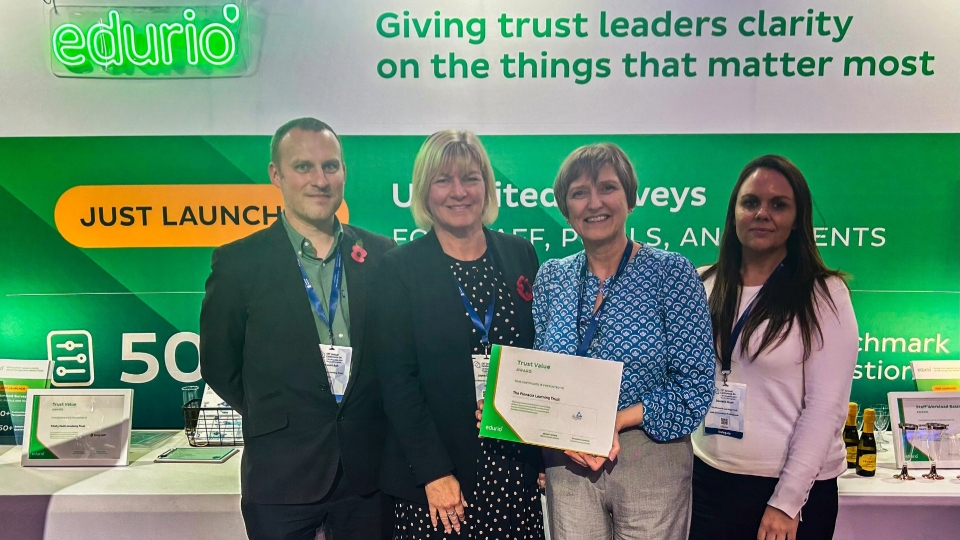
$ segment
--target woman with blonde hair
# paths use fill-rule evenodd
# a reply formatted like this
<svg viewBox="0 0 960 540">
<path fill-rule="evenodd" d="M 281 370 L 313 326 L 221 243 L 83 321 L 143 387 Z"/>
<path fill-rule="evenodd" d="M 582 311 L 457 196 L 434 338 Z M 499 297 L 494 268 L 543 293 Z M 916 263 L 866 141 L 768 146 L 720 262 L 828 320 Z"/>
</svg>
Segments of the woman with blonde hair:
<svg viewBox="0 0 960 540">
<path fill-rule="evenodd" d="M 493 170 L 483 146 L 473 132 L 448 130 L 432 134 L 421 147 L 414 165 L 411 207 L 415 222 L 428 233 L 387 253 L 382 260 L 375 288 L 379 293 L 370 351 L 377 362 L 383 393 L 383 403 L 390 425 L 381 474 L 381 487 L 396 500 L 395 538 L 541 539 L 544 535 L 537 478 L 543 462 L 539 448 L 478 437 L 475 415 L 484 388 L 480 378 L 492 344 L 531 348 L 534 342 L 530 285 L 537 272 L 538 258 L 531 244 L 519 237 L 495 232 L 486 227 L 496 219 L 498 211 Z"/>
</svg>

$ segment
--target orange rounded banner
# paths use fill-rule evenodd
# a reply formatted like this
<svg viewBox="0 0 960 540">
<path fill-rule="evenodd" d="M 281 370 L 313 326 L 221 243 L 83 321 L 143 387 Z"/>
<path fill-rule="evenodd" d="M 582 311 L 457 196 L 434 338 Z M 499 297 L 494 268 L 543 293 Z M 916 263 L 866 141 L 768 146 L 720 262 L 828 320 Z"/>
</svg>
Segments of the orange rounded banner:
<svg viewBox="0 0 960 540">
<path fill-rule="evenodd" d="M 78 186 L 65 191 L 57 202 L 54 214 L 56 226 L 63 238 L 75 246 L 85 248 L 182 247 L 215 247 L 239 239 L 270 225 L 279 219 L 283 206 L 281 191 L 271 184 L 242 184 L 238 185 L 156 185 Z M 345 201 L 336 213 L 342 223 L 348 223 L 349 212 Z"/>
</svg>

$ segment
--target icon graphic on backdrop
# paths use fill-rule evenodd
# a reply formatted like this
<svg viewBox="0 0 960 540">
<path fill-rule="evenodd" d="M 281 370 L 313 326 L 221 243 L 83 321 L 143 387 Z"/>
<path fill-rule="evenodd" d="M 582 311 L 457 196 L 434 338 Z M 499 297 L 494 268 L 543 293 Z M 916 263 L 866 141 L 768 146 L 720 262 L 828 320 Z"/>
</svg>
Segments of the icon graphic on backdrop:
<svg viewBox="0 0 960 540">
<path fill-rule="evenodd" d="M 48 357 L 52 364 L 52 385 L 58 387 L 72 387 L 91 386 L 94 380 L 92 340 L 90 333 L 84 330 L 70 330 L 68 331 L 52 331 L 47 335 Z"/>
</svg>

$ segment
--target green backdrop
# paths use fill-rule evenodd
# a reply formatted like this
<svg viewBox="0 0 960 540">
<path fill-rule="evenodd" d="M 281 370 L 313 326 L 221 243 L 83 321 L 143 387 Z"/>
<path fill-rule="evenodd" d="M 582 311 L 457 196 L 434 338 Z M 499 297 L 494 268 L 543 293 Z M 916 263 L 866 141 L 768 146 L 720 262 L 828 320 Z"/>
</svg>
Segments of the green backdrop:
<svg viewBox="0 0 960 540">
<path fill-rule="evenodd" d="M 637 167 L 641 188 L 690 189 L 680 209 L 671 197 L 657 199 L 653 190 L 627 221 L 635 239 L 682 253 L 698 265 L 714 261 L 717 249 L 712 240 L 723 223 L 729 192 L 743 164 L 762 153 L 782 153 L 798 164 L 813 189 L 825 261 L 853 275 L 851 285 L 862 338 L 870 350 L 861 352 L 852 397 L 863 404 L 884 401 L 886 391 L 914 389 L 911 375 L 903 369 L 913 359 L 958 359 L 960 327 L 960 134 L 796 134 L 788 135 L 482 136 L 502 188 L 536 189 L 536 206 L 523 207 L 519 193 L 504 195 L 496 228 L 534 238 L 541 260 L 568 255 L 580 249 L 579 242 L 563 244 L 565 223 L 556 208 L 541 204 L 563 158 L 578 145 L 607 140 L 622 145 Z M 198 332 L 199 311 L 212 248 L 170 248 L 80 249 L 66 242 L 57 231 L 53 211 L 60 196 L 72 186 L 89 185 L 240 184 L 268 182 L 269 137 L 259 136 L 174 137 L 0 138 L 0 227 L 0 358 L 47 359 L 47 334 L 57 330 L 87 330 L 92 337 L 95 357 L 95 387 L 135 387 L 134 427 L 182 427 L 180 382 L 171 377 L 165 361 L 165 345 L 172 336 Z M 343 142 L 347 173 L 346 197 L 351 223 L 402 240 L 415 228 L 408 209 L 395 203 L 394 183 L 401 203 L 406 203 L 412 163 L 423 136 L 345 136 Z M 155 333 L 155 342 L 138 342 L 132 349 L 158 358 L 160 373 L 148 383 L 121 383 L 121 372 L 142 373 L 145 363 L 121 360 L 123 335 Z M 181 373 L 195 372 L 198 360 L 196 348 L 187 340 L 169 354 Z M 912 337 L 928 350 L 909 351 Z"/>
</svg>

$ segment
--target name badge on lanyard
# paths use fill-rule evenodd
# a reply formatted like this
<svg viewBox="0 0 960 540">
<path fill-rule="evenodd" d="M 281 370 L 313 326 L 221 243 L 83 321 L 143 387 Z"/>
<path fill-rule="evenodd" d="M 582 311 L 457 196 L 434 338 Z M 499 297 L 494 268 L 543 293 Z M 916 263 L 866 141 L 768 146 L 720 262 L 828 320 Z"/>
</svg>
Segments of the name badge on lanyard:
<svg viewBox="0 0 960 540">
<path fill-rule="evenodd" d="M 352 357 L 352 347 L 346 347 L 320 344 L 320 349 L 331 390 L 335 397 L 337 402 L 341 402 L 349 380 Z"/>
<path fill-rule="evenodd" d="M 728 383 L 728 377 L 732 369 L 732 356 L 745 324 L 760 295 L 770 278 L 783 268 L 782 262 L 767 279 L 764 284 L 748 305 L 737 321 L 732 330 L 729 345 L 721 359 L 722 384 L 716 386 L 713 400 L 704 422 L 704 433 L 708 435 L 719 435 L 742 439 L 745 431 L 745 425 L 746 385 L 741 383 Z"/>
<path fill-rule="evenodd" d="M 341 292 L 342 274 L 342 259 L 341 252 L 337 249 L 334 266 L 329 306 L 329 319 L 325 312 L 321 301 L 313 287 L 299 259 L 297 260 L 308 298 L 320 321 L 327 327 L 330 345 L 320 345 L 320 349 L 331 390 L 339 404 L 342 399 L 349 380 L 352 355 L 352 347 L 334 346 L 334 336 L 332 328 L 339 302 Z"/>
<path fill-rule="evenodd" d="M 458 281 L 458 289 L 464 308 L 476 330 L 480 335 L 480 340 L 484 350 L 484 354 L 475 354 L 471 356 L 475 386 L 476 401 L 484 399 L 486 384 L 490 361 L 489 355 L 490 349 L 489 335 L 495 310 L 496 285 L 491 295 L 491 301 L 486 311 L 483 321 L 481 321 L 479 314 L 474 308 L 462 287 Z M 493 256 L 490 252 L 491 265 L 493 265 Z"/>
<path fill-rule="evenodd" d="M 716 387 L 714 399 L 705 418 L 704 433 L 710 435 L 722 435 L 742 439 L 744 431 L 744 419 L 746 392 L 746 385 L 741 383 L 730 383 Z"/>
<path fill-rule="evenodd" d="M 473 371 L 474 375 L 476 398 L 477 401 L 484 399 L 485 390 L 487 381 L 490 362 L 489 353 L 485 354 L 476 354 L 472 355 Z"/>
</svg>

